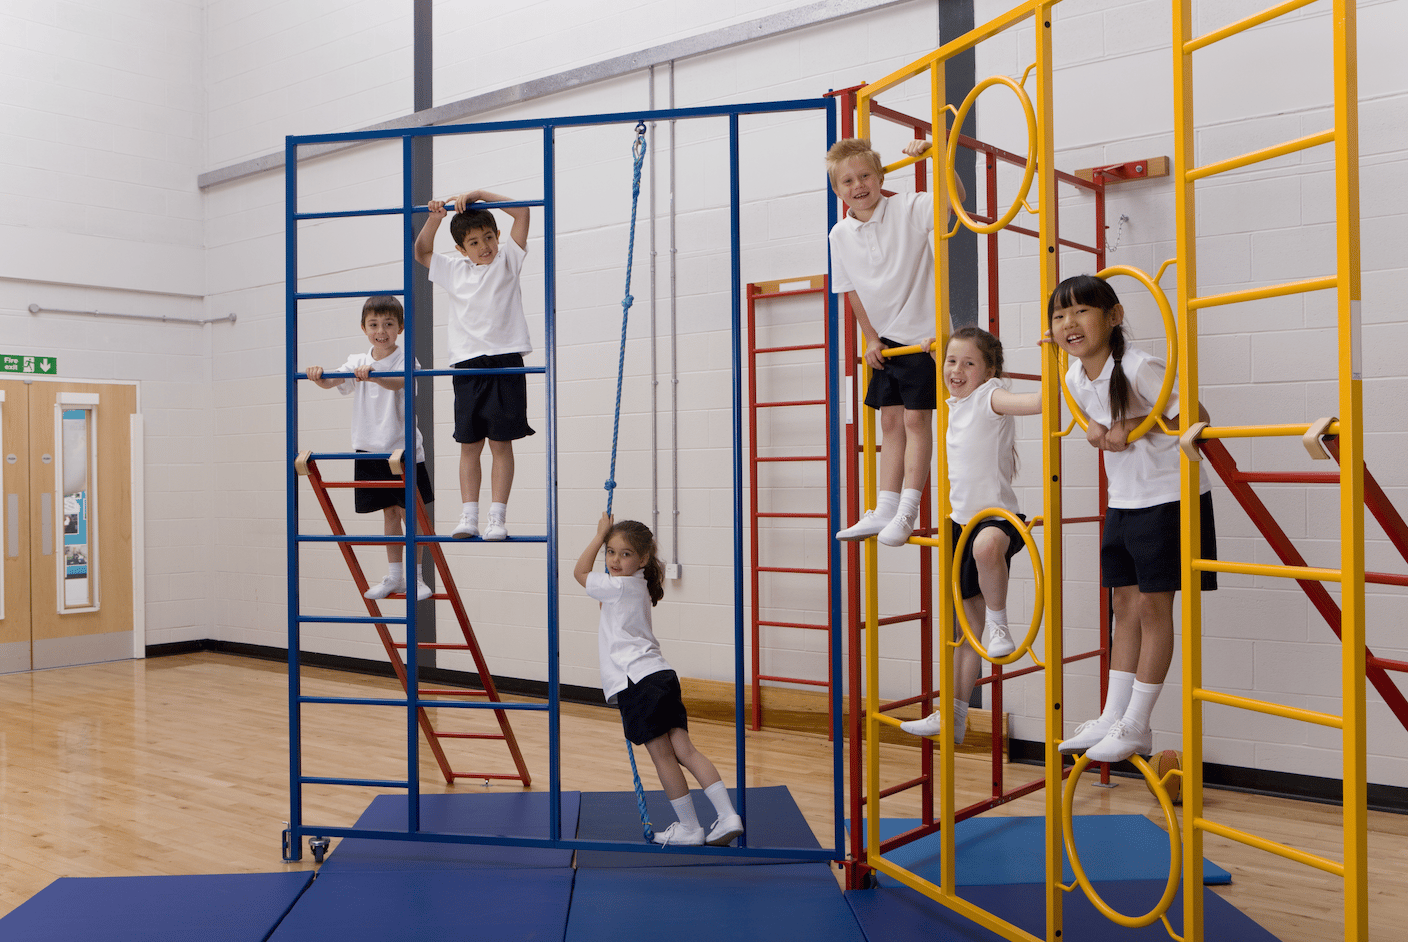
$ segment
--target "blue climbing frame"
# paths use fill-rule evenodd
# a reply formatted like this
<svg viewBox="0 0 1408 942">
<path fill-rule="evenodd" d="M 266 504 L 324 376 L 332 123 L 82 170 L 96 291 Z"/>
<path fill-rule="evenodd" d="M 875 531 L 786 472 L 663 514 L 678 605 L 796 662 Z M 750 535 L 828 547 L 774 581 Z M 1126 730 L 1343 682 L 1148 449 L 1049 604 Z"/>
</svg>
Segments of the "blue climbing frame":
<svg viewBox="0 0 1408 942">
<path fill-rule="evenodd" d="M 742 281 L 740 257 L 740 118 L 745 115 L 821 111 L 825 117 L 827 146 L 836 140 L 837 119 L 834 99 L 822 98 L 517 121 L 287 137 L 286 142 L 286 440 L 290 821 L 283 837 L 283 857 L 289 861 L 301 859 L 305 837 L 355 837 L 408 841 L 603 850 L 661 852 L 642 842 L 585 841 L 562 833 L 560 749 L 556 359 L 555 181 L 554 132 L 559 128 L 727 117 L 729 138 L 733 361 L 732 366 L 736 759 L 739 812 L 747 818 L 746 777 L 743 569 L 743 432 L 741 330 Z M 401 297 L 406 308 L 404 348 L 414 351 L 417 326 L 413 300 L 415 217 L 428 209 L 412 203 L 412 141 L 418 137 L 540 130 L 543 137 L 543 199 L 479 205 L 485 207 L 541 206 L 544 218 L 545 366 L 493 371 L 497 373 L 545 373 L 547 535 L 510 538 L 517 542 L 546 542 L 548 703 L 542 705 L 451 701 L 420 699 L 416 644 L 406 645 L 407 693 L 405 698 L 304 697 L 300 682 L 300 642 L 302 624 L 404 625 L 407 639 L 417 638 L 417 607 L 408 603 L 405 617 L 312 616 L 301 613 L 299 581 L 301 544 L 324 542 L 383 544 L 385 537 L 303 535 L 298 533 L 298 381 L 307 378 L 297 367 L 299 305 L 301 301 L 389 294 Z M 549 839 L 430 832 L 420 829 L 418 707 L 547 711 L 549 723 Z M 304 776 L 301 758 L 301 709 L 310 703 L 397 707 L 406 710 L 407 770 L 404 781 Z M 333 292 L 299 292 L 298 225 L 303 220 L 400 214 L 403 221 L 404 254 L 402 287 Z M 309 213 L 298 213 L 298 148 L 356 143 L 400 137 L 403 149 L 403 203 L 398 207 Z M 339 785 L 408 790 L 406 830 L 390 831 L 307 824 L 303 818 L 303 788 L 307 785 Z M 732 856 L 831 860 L 844 858 L 844 770 L 840 698 L 835 699 L 831 713 L 835 836 L 832 848 L 672 848 L 673 852 Z M 833 454 L 840 454 L 839 370 L 836 361 L 828 364 L 828 433 Z M 414 378 L 456 375 L 460 370 L 413 369 L 414 357 L 406 357 L 406 427 L 414 427 Z M 840 528 L 839 464 L 832 463 L 828 527 Z M 415 514 L 406 514 L 406 559 L 414 559 L 414 545 L 451 538 L 417 534 Z M 829 300 L 827 330 L 832 349 L 838 349 L 838 311 L 833 295 Z M 840 690 L 842 645 L 832 645 L 830 669 L 833 686 Z M 829 593 L 833 624 L 840 624 L 840 581 L 832 578 Z M 321 461 L 390 457 L 377 454 L 321 453 L 311 456 Z M 840 548 L 832 541 L 829 563 L 833 572 L 840 572 Z M 836 222 L 836 201 L 828 198 L 828 228 Z M 407 475 L 406 504 L 413 507 L 413 475 Z M 349 373 L 325 373 L 328 378 L 349 377 Z"/>
</svg>

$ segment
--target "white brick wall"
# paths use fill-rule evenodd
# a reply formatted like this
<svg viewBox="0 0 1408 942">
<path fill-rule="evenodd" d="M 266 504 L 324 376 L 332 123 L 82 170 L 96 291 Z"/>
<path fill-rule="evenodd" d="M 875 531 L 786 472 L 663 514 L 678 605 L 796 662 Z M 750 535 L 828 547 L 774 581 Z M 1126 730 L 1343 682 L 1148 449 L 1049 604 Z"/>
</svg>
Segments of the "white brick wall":
<svg viewBox="0 0 1408 942">
<path fill-rule="evenodd" d="M 277 171 L 198 191 L 196 174 L 282 149 L 284 135 L 347 130 L 407 113 L 411 98 L 410 16 L 403 4 L 250 0 L 11 3 L 0 16 L 0 325 L 10 350 L 57 353 L 76 378 L 140 379 L 148 427 L 148 641 L 211 637 L 281 647 L 286 636 L 284 534 L 284 179 Z M 642 190 L 616 504 L 619 513 L 651 519 L 649 327 L 651 205 L 656 212 L 661 547 L 672 558 L 677 509 L 680 579 L 655 616 L 668 656 L 686 676 L 732 677 L 733 621 L 727 154 L 724 121 L 716 119 L 653 129 L 657 193 Z M 595 613 L 569 573 L 602 505 L 629 204 L 629 126 L 559 131 L 557 276 L 563 681 L 596 683 Z M 1408 193 L 1397 172 L 1408 146 L 1408 91 L 1389 39 L 1408 26 L 1401 3 L 1360 4 L 1366 447 L 1371 467 L 1401 507 L 1408 501 L 1402 421 Z M 568 0 L 543 0 L 466 16 L 460 4 L 436 5 L 435 102 L 444 103 L 803 5 L 797 0 L 706 5 L 651 0 L 626 11 Z M 1055 12 L 1058 165 L 1063 169 L 1172 153 L 1169 6 L 1156 0 L 1066 0 Z M 681 61 L 674 66 L 675 106 L 809 97 L 883 76 L 937 46 L 936 3 L 914 2 Z M 1199 185 L 1200 279 L 1205 290 L 1227 290 L 1327 271 L 1332 200 L 1329 156 L 1323 147 Z M 1313 6 L 1198 60 L 1198 160 L 1208 162 L 1324 127 L 1328 102 L 1327 16 Z M 1208 407 L 1220 422 L 1303 421 L 1337 409 L 1324 349 L 1334 314 L 1323 296 L 1225 308 L 1203 317 L 1202 370 Z M 1210 681 L 1225 689 L 1335 710 L 1329 633 L 1295 590 L 1268 580 L 1226 576 L 1207 604 Z M 816 115 L 743 119 L 743 279 L 802 277 L 825 270 L 823 124 Z M 451 547 L 451 563 L 495 672 L 543 679 L 546 613 L 542 546 Z M 402 259 L 395 220 L 304 223 L 300 246 L 305 286 L 367 292 L 400 285 Z M 481 186 L 528 198 L 542 195 L 540 135 L 523 132 L 436 141 L 436 192 Z M 302 164 L 299 196 L 303 210 L 392 205 L 399 200 L 400 145 L 390 142 Z M 1335 775 L 1335 743 L 1277 724 L 1233 716 L 1220 725 L 1214 761 Z M 1152 270 L 1173 253 L 1172 185 L 1157 179 L 1111 188 L 1108 220 L 1131 216 L 1111 261 Z M 1032 372 L 1045 309 L 1037 296 L 1032 239 L 1001 237 L 1003 324 L 1012 369 Z M 643 71 L 504 109 L 485 119 L 532 118 L 645 108 L 652 90 Z M 1262 493 L 1312 563 L 1335 564 L 1338 509 L 1325 493 L 1277 486 Z M 672 145 L 677 159 L 680 491 L 676 508 L 670 490 L 667 167 Z M 304 304 L 297 364 L 335 365 L 361 345 L 355 301 Z M 1096 618 L 1093 527 L 1067 532 L 1068 645 L 1088 646 Z M 510 522 L 520 534 L 544 528 L 543 428 L 521 444 Z M 306 550 L 302 590 L 307 611 L 358 613 L 335 549 Z M 348 405 L 332 393 L 300 389 L 300 447 L 345 449 Z M 449 384 L 435 381 L 438 523 L 448 526 L 458 501 Z M 236 311 L 239 322 L 202 328 L 29 316 L 29 303 L 206 318 Z M 1373 781 L 1408 785 L 1407 737 L 1371 694 Z M 766 671 L 820 675 L 826 646 L 821 635 L 774 630 L 765 642 Z M 1408 652 L 1402 592 L 1370 588 L 1370 645 L 1390 657 Z M 881 672 L 885 696 L 911 695 L 919 674 L 912 628 L 887 629 Z M 786 510 L 818 504 L 824 480 L 815 469 L 770 468 L 765 500 Z M 979 135 L 1019 153 L 1026 143 L 1010 93 L 995 89 L 980 104 Z M 1223 557 L 1264 560 L 1270 553 L 1225 490 L 1218 495 Z M 1027 25 L 1005 32 L 979 50 L 977 74 L 1020 74 L 1032 57 Z M 536 210 L 523 292 L 540 364 L 543 332 L 543 214 Z M 882 554 L 885 612 L 918 606 L 912 549 Z M 379 659 L 371 632 L 312 625 L 303 634 L 306 649 Z M 1069 512 L 1094 510 L 1094 453 L 1074 442 L 1066 448 Z M 786 578 L 764 588 L 770 615 L 819 619 L 819 594 Z M 820 443 L 816 415 L 769 416 L 769 448 L 808 449 Z M 1239 462 L 1257 471 L 1306 465 L 1295 443 L 1232 443 Z M 1020 498 L 1030 514 L 1041 505 L 1036 420 L 1022 420 Z M 1039 689 L 1029 681 L 1007 693 L 1016 736 L 1039 740 Z M 818 566 L 824 544 L 802 523 L 775 527 L 767 541 Z M 1141 346 L 1158 350 L 1162 331 L 1151 303 L 1121 284 Z M 769 396 L 812 388 L 798 366 L 778 365 L 758 380 Z M 1177 667 L 1156 717 L 1160 746 L 1177 742 Z M 1199 4 L 1199 30 L 1214 28 L 1263 4 Z M 1071 710 L 1094 709 L 1093 667 L 1071 669 Z M 1014 560 L 1012 617 L 1031 610 L 1029 563 Z M 1370 522 L 1370 566 L 1402 572 L 1403 563 Z M 922 80 L 883 99 L 915 114 L 929 108 Z M 1089 228 L 1089 200 L 1067 194 L 1062 219 Z M 783 335 L 812 324 L 809 302 L 782 311 Z M 446 307 L 418 326 L 435 331 L 443 368 Z M 304 499 L 301 528 L 320 533 L 317 509 Z M 1003 0 L 980 0 L 979 23 L 1007 9 Z M 668 105 L 665 67 L 655 76 L 655 105 Z M 880 148 L 893 154 L 903 135 L 878 129 Z M 372 575 L 380 572 L 380 548 L 361 552 Z M 531 410 L 542 412 L 540 380 L 531 380 Z M 1066 271 L 1089 266 L 1067 254 Z"/>
</svg>

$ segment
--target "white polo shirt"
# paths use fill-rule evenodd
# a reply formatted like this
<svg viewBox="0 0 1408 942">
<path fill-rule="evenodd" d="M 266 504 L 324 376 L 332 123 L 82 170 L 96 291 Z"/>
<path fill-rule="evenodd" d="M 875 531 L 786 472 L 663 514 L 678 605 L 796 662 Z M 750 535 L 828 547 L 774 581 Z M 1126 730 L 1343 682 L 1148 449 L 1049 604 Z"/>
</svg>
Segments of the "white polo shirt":
<svg viewBox="0 0 1408 942">
<path fill-rule="evenodd" d="M 1005 380 L 993 377 L 963 399 L 950 397 L 947 401 L 949 412 L 946 440 L 950 485 L 951 519 L 965 526 L 977 512 L 992 507 L 999 507 L 1015 514 L 1019 512 L 1012 481 L 1016 471 L 1015 452 L 1015 420 L 1013 416 L 996 414 L 991 405 L 994 390 L 1007 388 Z"/>
<path fill-rule="evenodd" d="M 651 619 L 651 603 L 643 570 L 622 578 L 598 571 L 589 574 L 585 586 L 588 595 L 601 602 L 598 638 L 601 681 L 608 703 L 614 703 L 618 693 L 628 687 L 628 680 L 636 683 L 653 673 L 672 669 L 663 656 L 654 634 Z"/>
<path fill-rule="evenodd" d="M 346 378 L 337 386 L 339 393 L 354 396 L 351 435 L 354 450 L 376 453 L 389 453 L 404 447 L 404 430 L 405 388 L 393 391 L 373 382 L 359 382 L 354 378 Z M 370 352 L 352 355 L 336 372 L 351 372 L 361 366 L 371 364 L 374 373 L 394 373 L 400 375 L 404 369 L 404 348 L 399 345 L 393 353 L 382 360 L 374 360 Z M 424 462 L 423 438 L 417 427 L 416 435 L 415 462 Z M 413 368 L 420 369 L 418 361 Z"/>
<path fill-rule="evenodd" d="M 905 345 L 918 343 L 935 334 L 935 311 L 934 262 L 930 238 L 934 225 L 933 194 L 926 192 L 882 197 L 870 219 L 862 223 L 849 214 L 836 224 L 828 235 L 831 251 L 831 289 L 838 294 L 856 291 L 877 334 Z"/>
<path fill-rule="evenodd" d="M 459 253 L 432 255 L 429 271 L 429 280 L 447 290 L 451 303 L 448 333 L 450 364 L 478 357 L 531 352 L 532 348 L 522 302 L 520 275 L 527 252 L 510 237 L 500 238 L 498 253 L 489 265 L 478 265 Z"/>
<path fill-rule="evenodd" d="M 1140 509 L 1180 500 L 1179 446 L 1177 437 L 1165 434 L 1157 425 L 1122 452 L 1103 452 L 1108 481 L 1108 507 L 1120 509 Z M 1121 363 L 1130 388 L 1130 403 L 1126 417 L 1136 417 L 1148 414 L 1162 386 L 1166 365 L 1164 360 L 1128 344 Z M 1080 362 L 1074 359 L 1067 372 L 1067 385 L 1073 397 L 1090 419 L 1108 427 L 1111 419 L 1109 385 L 1115 358 L 1109 357 L 1099 377 L 1092 381 L 1088 379 Z M 1166 417 L 1179 414 L 1179 404 L 1176 384 L 1172 389 L 1163 413 Z M 1211 490 L 1199 462 L 1200 494 Z"/>
</svg>

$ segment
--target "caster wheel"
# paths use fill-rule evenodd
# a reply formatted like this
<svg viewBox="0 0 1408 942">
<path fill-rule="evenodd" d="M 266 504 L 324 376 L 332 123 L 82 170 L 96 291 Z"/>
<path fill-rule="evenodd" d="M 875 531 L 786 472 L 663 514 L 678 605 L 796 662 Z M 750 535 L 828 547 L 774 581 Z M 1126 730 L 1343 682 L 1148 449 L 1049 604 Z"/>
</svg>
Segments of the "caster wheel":
<svg viewBox="0 0 1408 942">
<path fill-rule="evenodd" d="M 330 839 L 323 837 L 310 837 L 308 841 L 309 847 L 316 863 L 321 864 L 330 845 Z"/>
</svg>

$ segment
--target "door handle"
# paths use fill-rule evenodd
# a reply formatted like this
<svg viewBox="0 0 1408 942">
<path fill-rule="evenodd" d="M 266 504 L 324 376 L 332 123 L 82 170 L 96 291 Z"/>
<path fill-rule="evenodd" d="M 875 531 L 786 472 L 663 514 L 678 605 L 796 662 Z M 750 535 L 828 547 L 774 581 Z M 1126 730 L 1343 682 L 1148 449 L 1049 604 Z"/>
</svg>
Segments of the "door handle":
<svg viewBox="0 0 1408 942">
<path fill-rule="evenodd" d="M 53 510 L 53 497 L 51 493 L 46 491 L 40 495 L 41 513 L 41 555 L 50 556 L 54 553 Z"/>
</svg>

